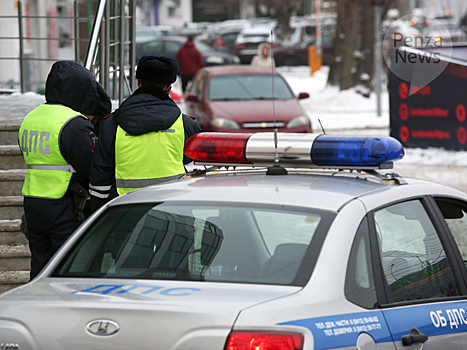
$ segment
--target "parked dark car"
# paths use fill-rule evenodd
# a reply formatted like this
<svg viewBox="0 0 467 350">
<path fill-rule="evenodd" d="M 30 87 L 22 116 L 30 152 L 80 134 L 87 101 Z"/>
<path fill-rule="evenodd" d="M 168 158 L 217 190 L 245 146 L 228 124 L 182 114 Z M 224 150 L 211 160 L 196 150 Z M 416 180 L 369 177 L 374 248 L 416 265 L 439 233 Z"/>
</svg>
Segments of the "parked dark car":
<svg viewBox="0 0 467 350">
<path fill-rule="evenodd" d="M 175 58 L 177 52 L 187 39 L 185 36 L 162 36 L 150 39 L 136 43 L 136 56 L 137 62 L 142 56 L 149 55 L 160 55 Z M 239 64 L 240 62 L 239 58 L 231 53 L 225 52 L 217 51 L 208 45 L 200 41 L 194 40 L 195 45 L 203 57 L 206 66 L 233 64 Z"/>
<path fill-rule="evenodd" d="M 277 47 L 273 49 L 273 53 L 276 65 L 279 66 L 292 66 L 309 65 L 309 47 L 317 45 L 315 37 L 310 37 L 295 45 L 284 47 Z M 333 63 L 334 59 L 333 42 L 333 38 L 329 36 L 322 36 L 322 59 L 323 65 L 329 65 Z"/>
<path fill-rule="evenodd" d="M 308 93 L 301 93 L 296 97 L 290 87 L 280 73 L 275 71 L 273 80 L 270 68 L 246 65 L 229 65 L 220 67 L 206 67 L 197 72 L 185 95 L 186 107 L 187 114 L 195 116 L 204 131 L 227 132 L 272 132 L 275 124 L 279 132 L 302 133 L 312 133 L 311 121 L 298 100 L 310 97 Z M 274 86 L 271 84 L 274 79 Z"/>
<path fill-rule="evenodd" d="M 164 36 L 173 34 L 173 27 L 165 25 L 157 25 L 153 26 L 150 26 L 140 27 L 136 29 L 136 43 L 148 41 L 149 39 L 153 39 L 158 37 L 160 36 Z"/>
<path fill-rule="evenodd" d="M 242 29 L 243 28 L 227 28 L 219 31 L 213 44 L 213 47 L 219 50 L 228 52 L 233 53 L 235 52 L 235 42 L 238 36 Z"/>
</svg>

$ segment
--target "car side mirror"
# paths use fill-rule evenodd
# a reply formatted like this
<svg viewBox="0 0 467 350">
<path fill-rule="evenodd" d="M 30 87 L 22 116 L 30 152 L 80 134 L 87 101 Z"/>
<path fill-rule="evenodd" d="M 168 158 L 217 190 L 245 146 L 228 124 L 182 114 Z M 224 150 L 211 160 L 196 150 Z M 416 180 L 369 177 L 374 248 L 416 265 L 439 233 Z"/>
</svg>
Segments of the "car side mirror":
<svg viewBox="0 0 467 350">
<path fill-rule="evenodd" d="M 197 94 L 191 93 L 189 93 L 186 98 L 187 101 L 194 102 L 199 102 L 199 98 Z"/>
<path fill-rule="evenodd" d="M 308 98 L 310 97 L 309 93 L 304 92 L 300 92 L 302 93 L 299 93 L 298 98 L 299 100 Z"/>
</svg>

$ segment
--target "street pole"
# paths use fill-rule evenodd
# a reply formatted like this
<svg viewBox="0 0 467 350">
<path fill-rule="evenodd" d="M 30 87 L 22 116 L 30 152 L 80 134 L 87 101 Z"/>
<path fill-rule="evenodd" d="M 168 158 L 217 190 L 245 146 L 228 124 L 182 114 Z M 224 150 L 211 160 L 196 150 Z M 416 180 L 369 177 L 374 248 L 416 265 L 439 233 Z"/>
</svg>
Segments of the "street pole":
<svg viewBox="0 0 467 350">
<path fill-rule="evenodd" d="M 374 68 L 375 80 L 374 78 L 375 85 L 375 89 L 377 108 L 377 115 L 379 118 L 382 114 L 381 111 L 381 87 L 382 83 L 381 79 L 382 73 L 382 47 L 380 31 L 381 24 L 381 20 L 382 8 L 380 4 L 376 3 L 374 6 L 374 31 L 375 35 L 374 56 L 374 62 L 375 66 Z"/>
<path fill-rule="evenodd" d="M 318 56 L 322 55 L 322 48 L 321 27 L 321 1 L 319 0 L 315 0 L 315 15 L 316 45 L 316 52 Z"/>
</svg>

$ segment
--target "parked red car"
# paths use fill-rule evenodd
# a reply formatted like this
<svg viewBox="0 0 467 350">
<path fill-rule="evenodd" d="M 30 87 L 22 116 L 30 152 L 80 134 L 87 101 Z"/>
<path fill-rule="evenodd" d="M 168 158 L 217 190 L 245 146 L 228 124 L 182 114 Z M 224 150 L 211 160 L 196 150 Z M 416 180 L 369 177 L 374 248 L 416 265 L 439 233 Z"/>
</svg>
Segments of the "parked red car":
<svg viewBox="0 0 467 350">
<path fill-rule="evenodd" d="M 206 67 L 198 71 L 187 91 L 185 97 L 187 114 L 195 116 L 204 131 L 231 132 L 272 132 L 275 124 L 280 132 L 303 133 L 312 133 L 311 121 L 300 104 L 299 100 L 310 97 L 308 93 L 300 93 L 297 97 L 280 73 L 274 71 L 274 86 L 272 82 L 272 72 L 269 68 L 244 65 L 228 65 L 215 67 Z"/>
</svg>

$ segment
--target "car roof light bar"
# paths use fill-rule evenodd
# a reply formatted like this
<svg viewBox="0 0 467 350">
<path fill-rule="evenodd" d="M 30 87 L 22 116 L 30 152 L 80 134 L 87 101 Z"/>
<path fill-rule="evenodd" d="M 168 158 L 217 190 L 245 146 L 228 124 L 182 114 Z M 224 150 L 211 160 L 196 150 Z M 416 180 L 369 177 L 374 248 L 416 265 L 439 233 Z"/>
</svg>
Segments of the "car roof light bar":
<svg viewBox="0 0 467 350">
<path fill-rule="evenodd" d="M 363 136 L 338 136 L 318 134 L 277 133 L 277 155 L 281 166 L 295 168 L 321 168 L 344 169 L 389 169 L 393 167 L 393 162 L 402 159 L 404 155 L 404 150 L 400 142 L 391 137 Z M 193 159 L 196 165 L 229 166 L 248 166 L 269 167 L 275 165 L 276 154 L 274 133 L 258 133 L 254 134 L 205 132 L 195 135 L 188 140 L 185 146 L 185 155 Z"/>
<path fill-rule="evenodd" d="M 392 168 L 393 162 L 402 159 L 404 155 L 404 150 L 399 141 L 394 138 L 390 137 L 360 136 L 344 136 L 320 135 L 315 141 L 312 148 L 311 157 L 314 163 L 319 164 L 323 166 L 327 165 L 334 166 L 344 165 L 349 166 L 373 166 L 378 167 L 385 164 L 390 164 Z"/>
</svg>

